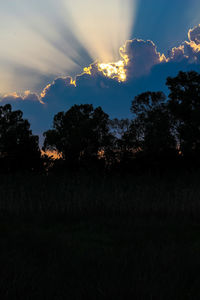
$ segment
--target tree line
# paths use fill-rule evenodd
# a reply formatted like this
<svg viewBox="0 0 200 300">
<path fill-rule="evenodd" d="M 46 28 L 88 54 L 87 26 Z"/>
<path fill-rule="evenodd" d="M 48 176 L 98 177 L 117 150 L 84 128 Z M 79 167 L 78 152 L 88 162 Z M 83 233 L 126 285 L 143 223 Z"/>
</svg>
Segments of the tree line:
<svg viewBox="0 0 200 300">
<path fill-rule="evenodd" d="M 167 77 L 166 84 L 170 92 L 167 98 L 163 92 L 153 92 L 149 91 L 136 96 L 131 103 L 132 119 L 111 119 L 100 107 L 94 108 L 92 104 L 75 105 L 65 112 L 60 112 L 54 116 L 52 129 L 44 132 L 44 140 L 43 151 L 50 151 L 55 150 L 63 155 L 59 163 L 62 167 L 74 168 L 96 166 L 106 168 L 154 168 L 174 166 L 178 163 L 183 165 L 198 166 L 200 161 L 200 74 L 191 70 L 190 72 L 180 72 L 175 78 Z M 49 159 L 42 157 L 39 145 L 39 138 L 31 133 L 29 121 L 23 119 L 23 113 L 19 111 L 12 111 L 11 104 L 0 106 L 0 171 L 31 170 L 42 170 L 48 165 L 55 166 L 57 162 L 49 163 Z"/>
</svg>

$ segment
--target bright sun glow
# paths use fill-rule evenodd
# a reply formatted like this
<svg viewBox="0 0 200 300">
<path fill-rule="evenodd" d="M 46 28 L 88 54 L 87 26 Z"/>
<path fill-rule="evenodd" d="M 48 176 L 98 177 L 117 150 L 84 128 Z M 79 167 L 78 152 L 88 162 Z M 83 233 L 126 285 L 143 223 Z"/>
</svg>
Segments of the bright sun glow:
<svg viewBox="0 0 200 300">
<path fill-rule="evenodd" d="M 98 66 L 98 70 L 102 72 L 104 75 L 105 76 L 113 79 L 117 79 L 119 82 L 123 82 L 126 81 L 126 75 L 125 62 L 121 60 L 115 63 L 99 63 Z"/>
<path fill-rule="evenodd" d="M 112 79 L 116 79 L 120 82 L 122 82 L 126 81 L 127 77 L 126 72 L 126 67 L 129 61 L 129 59 L 127 55 L 123 55 L 121 51 L 122 48 L 120 48 L 120 54 L 123 59 L 116 62 L 108 63 L 98 63 L 98 70 L 103 73 L 103 75 Z"/>
</svg>

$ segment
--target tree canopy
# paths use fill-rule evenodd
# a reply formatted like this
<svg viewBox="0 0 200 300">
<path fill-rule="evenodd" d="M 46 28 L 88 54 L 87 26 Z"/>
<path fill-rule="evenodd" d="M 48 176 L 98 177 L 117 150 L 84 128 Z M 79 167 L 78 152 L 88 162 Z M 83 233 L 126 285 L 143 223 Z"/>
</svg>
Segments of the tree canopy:
<svg viewBox="0 0 200 300">
<path fill-rule="evenodd" d="M 66 112 L 61 112 L 55 115 L 53 123 L 53 129 L 48 131 L 44 133 L 45 138 L 44 145 L 44 149 L 55 149 L 62 153 L 65 160 L 73 162 L 77 162 L 81 160 L 92 158 L 97 158 L 98 152 L 100 150 L 106 151 L 106 149 L 110 143 L 111 135 L 109 132 L 109 116 L 98 106 L 95 110 L 92 105 L 85 104 L 83 105 L 75 105 Z"/>
<path fill-rule="evenodd" d="M 161 92 L 147 92 L 136 96 L 132 102 L 131 109 L 132 114 L 133 112 L 134 118 L 130 129 L 130 133 L 135 137 L 135 142 L 142 152 L 147 156 L 151 156 L 158 157 L 163 155 L 166 157 L 174 151 L 175 152 L 176 145 L 175 138 L 173 135 L 173 127 L 165 95 Z"/>
<path fill-rule="evenodd" d="M 0 162 L 1 160 L 0 167 L 2 169 L 6 169 L 10 170 L 19 169 L 33 169 L 38 168 L 39 163 L 40 159 L 40 151 L 38 143 L 38 137 L 33 135 L 30 129 L 30 125 L 28 121 L 23 119 L 23 114 L 20 110 L 16 111 L 12 111 L 11 105 L 9 104 L 4 106 L 0 106 Z"/>
<path fill-rule="evenodd" d="M 167 77 L 167 85 L 170 91 L 169 97 L 168 106 L 173 118 L 175 125 L 176 131 L 176 135 L 179 146 L 182 153 L 185 157 L 198 156 L 200 155 L 200 75 L 196 72 L 192 71 L 190 72 L 180 72 L 175 78 Z"/>
</svg>

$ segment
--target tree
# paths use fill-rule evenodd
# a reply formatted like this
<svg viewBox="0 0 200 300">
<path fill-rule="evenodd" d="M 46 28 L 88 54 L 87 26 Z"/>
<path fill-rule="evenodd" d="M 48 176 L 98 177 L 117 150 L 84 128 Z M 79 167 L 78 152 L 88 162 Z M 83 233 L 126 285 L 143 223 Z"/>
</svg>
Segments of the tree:
<svg viewBox="0 0 200 300">
<path fill-rule="evenodd" d="M 28 121 L 22 118 L 23 114 L 20 110 L 16 111 L 12 111 L 11 105 L 9 104 L 4 106 L 0 106 L 0 162 L 0 168 L 5 170 L 28 169 L 34 169 L 39 167 L 40 163 L 40 151 L 38 143 L 39 140 L 37 136 L 32 135 L 32 131 L 30 129 L 30 125 Z"/>
<path fill-rule="evenodd" d="M 121 162 L 121 164 L 124 164 L 127 159 L 129 160 L 129 156 L 132 155 L 132 147 L 130 150 L 129 135 L 129 131 L 131 124 L 131 120 L 127 119 L 118 119 L 116 118 L 109 121 L 110 129 L 113 135 L 112 152 L 110 156 L 112 156 L 112 164 L 113 164 Z"/>
<path fill-rule="evenodd" d="M 101 149 L 105 153 L 110 142 L 111 136 L 109 132 L 109 118 L 107 114 L 102 111 L 101 107 L 94 109 L 92 105 L 87 104 L 83 105 L 75 105 L 66 112 L 61 112 L 55 115 L 53 123 L 53 129 L 46 132 L 44 134 L 45 139 L 44 144 L 44 149 L 56 150 L 62 153 L 64 159 L 73 163 L 76 163 L 82 160 L 87 160 L 98 157 L 98 153 Z"/>
<path fill-rule="evenodd" d="M 143 149 L 145 153 L 150 156 L 164 157 L 167 158 L 176 153 L 176 143 L 175 138 L 173 134 L 173 128 L 168 110 L 167 110 L 165 105 L 161 105 L 161 106 L 154 109 L 148 112 L 147 118 L 145 119 L 144 128 L 144 132 Z"/>
<path fill-rule="evenodd" d="M 176 143 L 175 138 L 173 134 L 173 128 L 170 115 L 168 109 L 166 102 L 166 96 L 161 92 L 147 92 L 139 95 L 135 97 L 132 103 L 131 111 L 134 115 L 134 119 L 132 124 L 130 128 L 130 133 L 134 138 L 133 140 L 137 149 L 140 149 L 145 156 L 157 158 L 159 157 L 171 155 L 171 153 L 175 153 Z"/>
<path fill-rule="evenodd" d="M 133 101 L 132 100 L 131 111 L 135 117 L 138 117 L 143 118 L 147 117 L 148 113 L 153 110 L 160 107 L 162 105 L 166 102 L 166 97 L 164 93 L 159 91 L 160 92 L 153 92 L 147 91 L 149 92 L 142 93 L 135 97 Z"/>
<path fill-rule="evenodd" d="M 116 138 L 121 138 L 129 129 L 131 122 L 129 119 L 118 119 L 116 118 L 109 121 L 109 122 L 112 132 Z"/>
<path fill-rule="evenodd" d="M 176 134 L 179 146 L 182 153 L 184 157 L 190 157 L 194 156 L 196 157 L 200 155 L 200 74 L 193 71 L 189 72 L 180 72 L 177 76 L 173 78 L 169 77 L 166 83 L 170 90 L 169 99 L 169 109 L 174 119 L 175 126 L 176 130 Z"/>
<path fill-rule="evenodd" d="M 115 150 L 115 152 L 123 152 L 128 146 L 128 144 L 126 144 L 124 138 L 127 133 L 129 130 L 131 124 L 131 120 L 127 119 L 118 119 L 116 118 L 109 121 L 110 129 L 112 133 L 113 137 L 113 150 Z"/>
</svg>

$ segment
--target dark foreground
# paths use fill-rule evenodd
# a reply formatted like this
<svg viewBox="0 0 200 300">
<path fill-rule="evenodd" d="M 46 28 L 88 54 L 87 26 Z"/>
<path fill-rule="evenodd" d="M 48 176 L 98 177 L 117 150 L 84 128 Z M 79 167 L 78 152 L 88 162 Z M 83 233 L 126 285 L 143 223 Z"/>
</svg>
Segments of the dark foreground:
<svg viewBox="0 0 200 300">
<path fill-rule="evenodd" d="M 200 171 L 187 172 L 131 175 L 107 174 L 69 174 L 65 173 L 44 175 L 30 174 L 0 175 L 0 300 L 8 299 L 17 300 L 25 299 L 69 300 L 122 299 L 185 300 L 200 299 L 200 186 L 199 182 Z"/>
<path fill-rule="evenodd" d="M 71 300 L 90 299 L 177 299 L 200 299 L 200 224 L 177 220 L 142 219 L 119 218 L 94 218 L 81 222 L 76 220 L 68 222 L 64 220 L 21 221 L 2 219 L 0 225 L 0 299 L 67 299 Z"/>
</svg>

